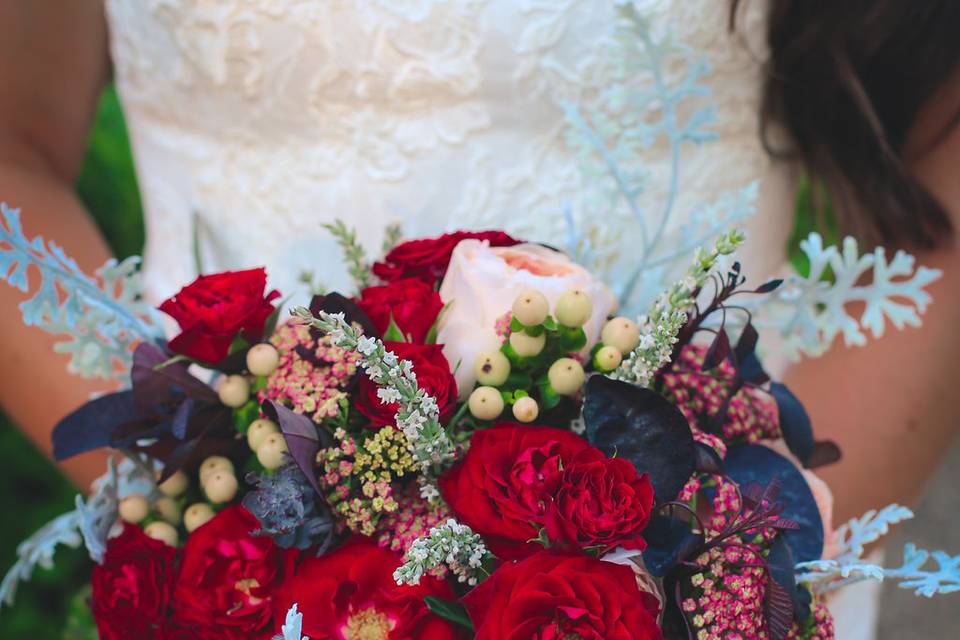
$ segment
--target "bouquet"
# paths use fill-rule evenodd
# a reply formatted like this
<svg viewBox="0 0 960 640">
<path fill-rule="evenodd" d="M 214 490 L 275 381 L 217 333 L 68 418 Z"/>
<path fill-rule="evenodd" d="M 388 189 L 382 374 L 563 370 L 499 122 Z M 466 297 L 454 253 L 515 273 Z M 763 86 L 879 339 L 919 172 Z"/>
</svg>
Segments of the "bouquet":
<svg viewBox="0 0 960 640">
<path fill-rule="evenodd" d="M 459 232 L 397 244 L 369 266 L 344 225 L 337 226 L 358 291 L 349 296 L 325 291 L 284 317 L 280 292 L 267 290 L 266 272 L 259 269 L 204 275 L 159 306 L 181 329 L 169 342 L 158 335 L 155 313 L 136 295 L 135 264 L 109 264 L 97 279 L 83 276 L 55 246 L 22 237 L 16 212 L 5 208 L 6 275 L 25 289 L 27 266 L 73 283 L 59 294 L 49 279 L 24 309 L 26 319 L 62 331 L 67 314 L 79 329 L 65 345 L 77 367 L 127 379 L 127 388 L 94 399 L 61 421 L 52 435 L 59 460 L 103 446 L 121 453 L 90 496 L 21 546 L 20 559 L 0 588 L 6 602 L 36 564 L 50 563 L 56 544 L 85 545 L 94 563 L 88 604 L 101 639 L 278 638 L 285 640 L 482 639 L 833 638 L 825 597 L 831 589 L 857 579 L 892 577 L 925 595 L 958 589 L 957 559 L 930 553 L 908 546 L 903 567 L 884 570 L 861 559 L 865 547 L 910 512 L 895 505 L 833 530 L 829 489 L 810 470 L 840 458 L 836 445 L 815 439 L 807 413 L 787 387 L 770 379 L 760 361 L 751 303 L 795 285 L 777 280 L 749 288 L 733 256 L 744 235 L 732 230 L 693 254 L 687 271 L 638 318 L 617 314 L 617 299 L 603 281 L 559 251 L 499 232 Z"/>
</svg>

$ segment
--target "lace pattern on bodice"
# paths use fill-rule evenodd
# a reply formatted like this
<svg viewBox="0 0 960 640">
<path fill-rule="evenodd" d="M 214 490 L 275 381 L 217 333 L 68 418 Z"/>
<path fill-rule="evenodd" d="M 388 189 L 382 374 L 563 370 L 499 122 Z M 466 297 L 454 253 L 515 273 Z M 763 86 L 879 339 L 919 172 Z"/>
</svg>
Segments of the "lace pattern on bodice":
<svg viewBox="0 0 960 640">
<path fill-rule="evenodd" d="M 618 1 L 608 0 L 107 0 L 117 81 L 129 125 L 147 217 L 146 282 L 151 298 L 166 297 L 196 274 L 190 247 L 195 223 L 205 270 L 267 264 L 273 285 L 291 292 L 301 270 L 313 269 L 327 286 L 342 287 L 347 279 L 337 248 L 320 225 L 339 217 L 358 228 L 363 243 L 376 250 L 385 224 L 400 220 L 407 235 L 432 234 L 455 228 L 501 227 L 520 235 L 561 244 L 565 235 L 562 208 L 569 204 L 596 236 L 629 248 L 633 231 L 625 214 L 593 219 L 583 199 L 584 179 L 569 141 L 563 105 L 602 114 L 606 90 L 619 79 L 614 33 Z M 728 4 L 717 0 L 634 0 L 638 12 L 649 17 L 655 30 L 668 31 L 709 56 L 714 72 L 709 76 L 722 144 L 705 145 L 684 157 L 685 184 L 676 207 L 681 214 L 758 178 L 765 161 L 756 139 L 757 53 L 726 29 Z M 656 141 L 641 158 L 650 175 L 644 197 L 652 201 L 665 198 L 669 155 Z M 763 12 L 750 2 L 740 29 L 759 35 Z"/>
</svg>

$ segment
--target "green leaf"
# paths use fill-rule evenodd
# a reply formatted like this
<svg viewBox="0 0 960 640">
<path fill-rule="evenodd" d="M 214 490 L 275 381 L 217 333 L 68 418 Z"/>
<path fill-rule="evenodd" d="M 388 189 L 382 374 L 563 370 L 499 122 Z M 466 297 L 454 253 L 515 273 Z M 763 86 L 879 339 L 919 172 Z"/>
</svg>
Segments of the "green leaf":
<svg viewBox="0 0 960 640">
<path fill-rule="evenodd" d="M 475 630 L 463 605 L 445 600 L 435 596 L 425 596 L 424 601 L 428 609 L 436 615 L 449 621 L 464 627 L 471 631 Z"/>
<path fill-rule="evenodd" d="M 556 331 L 558 327 L 557 323 L 552 317 L 548 315 L 542 324 L 545 329 L 549 331 Z"/>
<path fill-rule="evenodd" d="M 275 310 L 270 314 L 265 322 L 263 332 L 264 340 L 268 339 L 274 333 L 279 320 L 280 313 L 286 308 L 287 301 L 291 300 L 289 296 L 280 301 L 277 305 Z"/>
<path fill-rule="evenodd" d="M 545 330 L 544 325 L 535 325 L 537 326 L 525 327 L 523 332 L 532 337 L 537 337 L 543 334 Z"/>
<path fill-rule="evenodd" d="M 391 312 L 388 327 L 383 337 L 383 341 L 402 342 L 406 342 L 408 341 L 396 323 Z"/>
<path fill-rule="evenodd" d="M 510 326 L 510 330 L 513 332 L 518 332 L 522 331 L 526 327 L 515 317 L 511 317 Z"/>
<path fill-rule="evenodd" d="M 568 353 L 578 352 L 585 346 L 587 341 L 585 333 L 582 328 L 574 328 L 562 327 L 559 329 L 560 347 L 563 352 Z"/>
<path fill-rule="evenodd" d="M 247 348 L 252 345 L 245 339 L 238 334 L 233 340 L 230 346 L 229 351 L 230 354 L 236 353 Z"/>
<path fill-rule="evenodd" d="M 542 408 L 545 410 L 549 410 L 554 408 L 560 403 L 562 396 L 555 391 L 550 384 L 549 381 L 544 379 L 538 382 L 538 388 L 540 393 Z"/>
<path fill-rule="evenodd" d="M 234 410 L 234 422 L 236 429 L 240 434 L 245 435 L 251 423 L 260 417 L 260 404 L 253 398 L 240 408 Z"/>
</svg>

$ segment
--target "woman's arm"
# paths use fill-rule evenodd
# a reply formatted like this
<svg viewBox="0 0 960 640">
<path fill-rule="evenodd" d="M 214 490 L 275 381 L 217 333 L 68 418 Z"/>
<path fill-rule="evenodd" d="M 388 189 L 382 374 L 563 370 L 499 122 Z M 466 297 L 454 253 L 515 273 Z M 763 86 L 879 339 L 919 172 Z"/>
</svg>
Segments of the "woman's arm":
<svg viewBox="0 0 960 640">
<path fill-rule="evenodd" d="M 822 469 L 822 477 L 830 483 L 836 499 L 836 523 L 890 503 L 912 504 L 919 498 L 928 479 L 951 445 L 960 423 L 960 248 L 951 238 L 944 238 L 941 249 L 917 254 L 920 263 L 943 271 L 943 277 L 930 288 L 934 301 L 924 317 L 922 329 L 888 330 L 883 337 L 862 348 L 835 347 L 822 358 L 807 360 L 790 369 L 786 381 L 808 407 L 818 437 L 833 439 L 842 447 L 844 458 L 839 464 Z M 917 177 L 949 212 L 955 228 L 960 229 L 960 127 L 948 127 L 960 109 L 960 71 L 922 109 L 908 137 L 904 156 Z"/>
<path fill-rule="evenodd" d="M 40 234 L 61 244 L 86 272 L 91 272 L 110 257 L 109 249 L 73 192 L 73 183 L 82 161 L 91 123 L 109 68 L 105 23 L 100 0 L 6 0 L 0 3 L 0 199 L 21 210 L 24 229 L 28 236 Z M 67 356 L 52 352 L 53 337 L 38 329 L 25 326 L 17 306 L 26 296 L 11 287 L 0 285 L 0 405 L 44 452 L 51 452 L 50 433 L 56 421 L 86 401 L 92 392 L 105 389 L 107 382 L 83 380 L 66 372 Z M 63 469 L 83 489 L 104 470 L 103 455 L 90 454 L 67 461 Z"/>
</svg>

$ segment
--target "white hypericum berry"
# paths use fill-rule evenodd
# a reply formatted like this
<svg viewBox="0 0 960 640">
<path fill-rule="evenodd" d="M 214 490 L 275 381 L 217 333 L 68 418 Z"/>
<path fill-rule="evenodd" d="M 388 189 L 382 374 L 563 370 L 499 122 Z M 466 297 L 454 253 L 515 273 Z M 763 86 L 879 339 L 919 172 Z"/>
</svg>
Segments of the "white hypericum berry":
<svg viewBox="0 0 960 640">
<path fill-rule="evenodd" d="M 478 382 L 482 385 L 493 386 L 498 386 L 504 384 L 509 376 L 511 371 L 511 366 L 507 357 L 501 351 L 487 351 L 479 354 L 474 366 L 474 372 Z"/>
<path fill-rule="evenodd" d="M 517 319 L 520 323 L 526 326 L 534 326 L 542 324 L 546 318 L 549 312 L 549 303 L 547 299 L 541 292 L 534 290 L 527 290 L 519 295 L 513 303 L 512 308 L 513 317 Z"/>
<path fill-rule="evenodd" d="M 517 399 L 514 404 L 512 411 L 515 418 L 522 423 L 529 423 L 535 421 L 539 414 L 539 404 L 532 398 L 528 396 Z"/>
<path fill-rule="evenodd" d="M 559 395 L 575 395 L 581 388 L 585 380 L 585 373 L 581 364 L 577 361 L 571 358 L 561 358 L 554 362 L 548 370 L 548 378 L 551 386 Z"/>
<path fill-rule="evenodd" d="M 559 323 L 567 327 L 576 328 L 582 327 L 590 318 L 593 312 L 593 305 L 588 295 L 583 290 L 571 290 L 562 294 L 557 300 L 555 308 L 555 315 Z"/>
<path fill-rule="evenodd" d="M 236 495 L 239 487 L 237 479 L 233 472 L 221 471 L 216 471 L 208 477 L 204 485 L 204 491 L 208 499 L 215 504 L 224 504 L 232 500 Z"/>
<path fill-rule="evenodd" d="M 602 329 L 600 341 L 605 345 L 611 346 L 617 349 L 624 355 L 628 354 L 636 348 L 640 340 L 640 334 L 639 325 L 628 318 L 620 316 L 609 320 Z"/>
<path fill-rule="evenodd" d="M 250 392 L 250 385 L 248 381 L 244 376 L 238 375 L 229 375 L 222 379 L 218 387 L 218 393 L 220 401 L 229 408 L 238 408 L 244 405 L 248 401 Z"/>
<path fill-rule="evenodd" d="M 184 525 L 187 531 L 191 532 L 210 521 L 215 514 L 212 508 L 207 503 L 195 503 L 188 507 L 183 514 Z"/>
<path fill-rule="evenodd" d="M 488 386 L 482 386 L 475 389 L 471 394 L 468 400 L 468 407 L 471 414 L 478 419 L 483 420 L 492 420 L 498 417 L 503 411 L 505 404 L 501 393 L 495 388 Z"/>
<path fill-rule="evenodd" d="M 278 351 L 274 346 L 268 343 L 260 343 L 251 347 L 248 351 L 246 357 L 247 370 L 252 374 L 258 376 L 268 376 L 276 370 L 279 364 L 280 358 Z"/>
<path fill-rule="evenodd" d="M 144 520 L 149 513 L 149 505 L 145 497 L 141 494 L 133 494 L 122 499 L 119 503 L 118 508 L 120 518 L 126 522 L 133 524 L 138 524 Z"/>
<path fill-rule="evenodd" d="M 610 345 L 605 345 L 597 351 L 594 357 L 594 364 L 597 369 L 603 372 L 607 372 L 612 371 L 618 367 L 622 361 L 622 355 L 619 349 Z"/>
<path fill-rule="evenodd" d="M 535 337 L 529 335 L 523 331 L 510 333 L 509 340 L 511 346 L 517 354 L 522 357 L 533 357 L 541 353 L 545 345 L 546 337 L 545 332 Z"/>
<path fill-rule="evenodd" d="M 161 541 L 172 547 L 176 547 L 178 543 L 178 535 L 177 531 L 173 526 L 166 522 L 160 521 L 155 521 L 149 525 L 144 529 L 144 533 L 149 537 L 155 540 Z"/>
<path fill-rule="evenodd" d="M 255 453 L 266 437 L 272 434 L 279 433 L 279 428 L 277 424 L 271 420 L 265 418 L 261 418 L 252 422 L 248 428 L 247 435 L 247 440 L 249 447 Z"/>
<path fill-rule="evenodd" d="M 257 459 L 264 468 L 268 470 L 275 470 L 284 464 L 288 446 L 282 434 L 278 433 L 274 433 L 266 436 L 256 451 Z"/>
<path fill-rule="evenodd" d="M 178 470 L 163 482 L 158 485 L 159 490 L 166 496 L 172 497 L 176 497 L 182 494 L 187 488 L 189 484 L 189 479 L 185 472 Z"/>
<path fill-rule="evenodd" d="M 153 512 L 161 519 L 177 527 L 181 522 L 181 511 L 175 500 L 166 496 L 162 496 L 155 501 L 152 506 Z"/>
<path fill-rule="evenodd" d="M 226 471 L 233 475 L 234 471 L 233 463 L 227 458 L 222 456 L 210 456 L 203 461 L 199 468 L 199 476 L 201 486 L 205 485 L 208 478 L 214 473 L 220 471 Z"/>
</svg>

